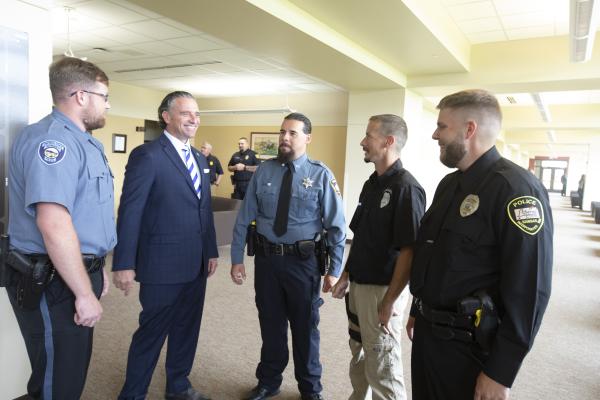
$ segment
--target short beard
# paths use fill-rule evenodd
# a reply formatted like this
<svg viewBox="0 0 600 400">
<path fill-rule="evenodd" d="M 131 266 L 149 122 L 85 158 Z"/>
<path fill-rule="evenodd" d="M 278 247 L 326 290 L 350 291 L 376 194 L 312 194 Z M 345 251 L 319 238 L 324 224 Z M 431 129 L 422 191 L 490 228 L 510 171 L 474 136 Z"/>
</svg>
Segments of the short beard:
<svg viewBox="0 0 600 400">
<path fill-rule="evenodd" d="M 463 159 L 467 152 L 463 141 L 455 140 L 445 146 L 445 150 L 444 154 L 440 156 L 441 162 L 446 166 L 450 168 L 456 168 L 459 162 Z"/>
<path fill-rule="evenodd" d="M 106 123 L 106 119 L 104 115 L 96 116 L 98 117 L 93 117 L 89 115 L 84 115 L 83 118 L 83 123 L 86 130 L 87 131 L 92 131 L 98 129 L 100 129 L 104 127 Z"/>
</svg>

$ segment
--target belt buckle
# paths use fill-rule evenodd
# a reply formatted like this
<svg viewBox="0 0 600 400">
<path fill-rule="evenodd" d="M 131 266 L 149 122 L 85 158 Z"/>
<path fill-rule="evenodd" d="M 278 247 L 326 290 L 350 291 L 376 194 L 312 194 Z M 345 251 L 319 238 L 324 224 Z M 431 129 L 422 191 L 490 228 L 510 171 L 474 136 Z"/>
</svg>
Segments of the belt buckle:
<svg viewBox="0 0 600 400">
<path fill-rule="evenodd" d="M 284 245 L 280 243 L 281 244 L 275 244 L 274 253 L 275 255 L 279 256 L 283 256 L 284 254 Z"/>
</svg>

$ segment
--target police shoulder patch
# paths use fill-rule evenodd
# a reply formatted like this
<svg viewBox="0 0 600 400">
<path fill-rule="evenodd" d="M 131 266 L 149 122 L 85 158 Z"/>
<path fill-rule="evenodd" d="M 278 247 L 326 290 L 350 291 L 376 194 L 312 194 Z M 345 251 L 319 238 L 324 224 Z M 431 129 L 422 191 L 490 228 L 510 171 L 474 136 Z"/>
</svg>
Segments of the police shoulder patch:
<svg viewBox="0 0 600 400">
<path fill-rule="evenodd" d="M 43 140 L 39 145 L 38 151 L 38 155 L 43 162 L 48 165 L 54 165 L 60 162 L 64 157 L 66 153 L 67 148 L 64 144 L 58 141 L 54 140 Z"/>
<path fill-rule="evenodd" d="M 530 235 L 535 235 L 540 231 L 544 223 L 543 205 L 541 204 L 540 200 L 532 196 L 520 196 L 510 201 L 507 206 L 507 213 L 510 221 L 516 226 L 524 232 Z"/>
</svg>

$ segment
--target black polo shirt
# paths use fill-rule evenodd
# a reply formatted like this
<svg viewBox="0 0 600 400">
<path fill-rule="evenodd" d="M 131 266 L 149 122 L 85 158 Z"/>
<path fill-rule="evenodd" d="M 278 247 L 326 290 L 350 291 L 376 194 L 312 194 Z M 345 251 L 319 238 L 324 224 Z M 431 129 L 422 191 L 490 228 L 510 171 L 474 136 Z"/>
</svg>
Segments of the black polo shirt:
<svg viewBox="0 0 600 400">
<path fill-rule="evenodd" d="M 523 359 L 531 347 L 550 297 L 553 253 L 553 222 L 547 191 L 535 176 L 508 160 L 501 157 L 494 146 L 464 172 L 457 171 L 446 176 L 439 184 L 432 203 L 422 220 L 412 265 L 410 287 L 412 293 L 431 308 L 456 311 L 457 301 L 485 288 L 493 298 L 502 320 L 488 360 L 482 369 L 488 376 L 507 387 L 511 386 Z"/>
<path fill-rule="evenodd" d="M 216 157 L 211 154 L 210 154 L 206 157 L 207 159 L 210 171 L 210 181 L 212 185 L 216 180 L 217 176 L 218 175 L 223 175 L 223 170 L 220 162 L 217 157 Z"/>
<path fill-rule="evenodd" d="M 239 151 L 233 154 L 229 162 L 228 166 L 232 166 L 241 163 L 247 166 L 254 166 L 259 165 L 259 161 L 254 150 L 248 149 L 243 152 Z M 251 171 L 234 171 L 233 178 L 234 183 L 239 182 L 243 182 L 248 181 L 252 178 L 253 172 Z"/>
<path fill-rule="evenodd" d="M 402 162 L 398 159 L 383 175 L 379 176 L 375 171 L 365 183 L 361 192 L 358 205 L 350 224 L 350 228 L 354 234 L 349 256 L 345 268 L 349 272 L 350 280 L 360 284 L 388 285 L 391 281 L 395 264 L 400 248 L 412 245 L 416 239 L 420 220 L 424 213 L 426 202 L 424 190 L 412 175 L 402 167 Z"/>
</svg>

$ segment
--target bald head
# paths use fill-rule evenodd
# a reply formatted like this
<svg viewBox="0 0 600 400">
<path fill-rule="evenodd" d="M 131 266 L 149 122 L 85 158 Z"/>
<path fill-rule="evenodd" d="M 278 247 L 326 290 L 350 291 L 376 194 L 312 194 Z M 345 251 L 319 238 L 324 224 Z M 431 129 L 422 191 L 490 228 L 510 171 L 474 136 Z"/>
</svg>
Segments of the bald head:
<svg viewBox="0 0 600 400">
<path fill-rule="evenodd" d="M 206 157 L 207 157 L 211 154 L 212 150 L 212 145 L 208 142 L 204 141 L 206 142 L 203 142 L 200 149 L 202 154 Z"/>
</svg>

